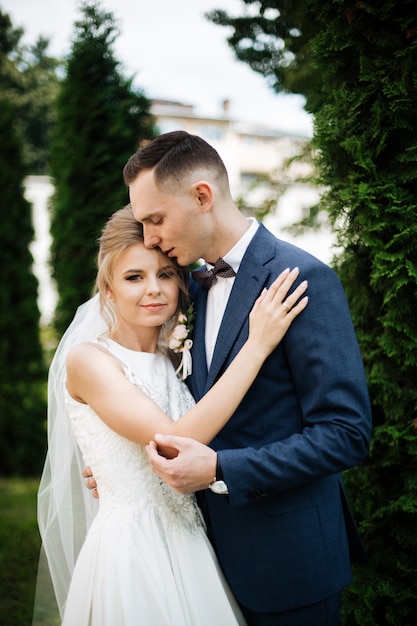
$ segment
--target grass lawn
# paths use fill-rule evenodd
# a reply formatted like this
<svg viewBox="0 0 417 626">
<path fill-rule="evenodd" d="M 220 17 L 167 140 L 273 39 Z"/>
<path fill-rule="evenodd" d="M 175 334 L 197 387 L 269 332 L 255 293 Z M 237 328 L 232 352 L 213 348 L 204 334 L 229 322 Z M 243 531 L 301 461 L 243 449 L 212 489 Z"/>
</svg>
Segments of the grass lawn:
<svg viewBox="0 0 417 626">
<path fill-rule="evenodd" d="M 36 518 L 36 496 L 39 483 L 39 479 L 0 478 L 0 625 L 5 626 L 31 626 L 32 620 L 33 604 L 40 544 Z"/>
</svg>

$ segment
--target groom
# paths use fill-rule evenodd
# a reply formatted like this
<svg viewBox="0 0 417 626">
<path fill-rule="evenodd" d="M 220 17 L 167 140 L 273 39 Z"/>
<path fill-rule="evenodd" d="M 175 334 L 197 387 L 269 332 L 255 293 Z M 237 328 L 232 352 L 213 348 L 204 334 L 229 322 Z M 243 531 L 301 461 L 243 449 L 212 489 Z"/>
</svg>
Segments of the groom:
<svg viewBox="0 0 417 626">
<path fill-rule="evenodd" d="M 242 216 L 231 197 L 226 170 L 217 152 L 202 139 L 179 130 L 159 136 L 132 156 L 123 171 L 135 216 L 144 226 L 145 246 L 159 248 L 184 266 L 203 258 L 210 270 L 220 256 L 229 266 L 225 276 L 217 274 L 209 291 L 201 285 L 198 272 L 191 281 L 190 292 L 196 311 L 193 353 L 193 373 L 189 381 L 196 400 L 202 397 L 223 372 L 247 338 L 250 311 L 256 298 L 284 268 L 300 267 L 300 278 L 309 282 L 309 305 L 267 361 L 235 415 L 208 447 L 189 439 L 161 435 L 157 441 L 179 449 L 179 456 L 170 460 L 158 455 L 155 443 L 147 449 L 155 472 L 176 490 L 185 493 L 199 491 L 211 538 L 224 572 L 250 626 L 336 626 L 340 624 L 341 590 L 351 582 L 351 560 L 367 562 L 345 495 L 341 472 L 361 462 L 368 450 L 371 430 L 371 415 L 362 361 L 343 289 L 334 272 L 309 254 L 272 236 L 263 226 Z"/>
</svg>

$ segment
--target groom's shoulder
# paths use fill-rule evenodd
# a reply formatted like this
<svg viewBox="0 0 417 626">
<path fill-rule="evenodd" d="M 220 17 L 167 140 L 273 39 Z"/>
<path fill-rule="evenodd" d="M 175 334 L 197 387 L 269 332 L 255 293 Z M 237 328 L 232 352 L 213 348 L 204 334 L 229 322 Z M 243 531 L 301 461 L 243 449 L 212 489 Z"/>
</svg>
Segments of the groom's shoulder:
<svg viewBox="0 0 417 626">
<path fill-rule="evenodd" d="M 277 237 L 261 223 L 256 235 L 253 240 L 254 248 L 259 254 L 269 257 L 269 263 L 273 264 L 277 263 L 281 265 L 283 263 L 290 267 L 301 266 L 311 266 L 324 267 L 330 270 L 330 267 L 324 263 L 312 254 L 304 249 L 294 244 Z"/>
</svg>

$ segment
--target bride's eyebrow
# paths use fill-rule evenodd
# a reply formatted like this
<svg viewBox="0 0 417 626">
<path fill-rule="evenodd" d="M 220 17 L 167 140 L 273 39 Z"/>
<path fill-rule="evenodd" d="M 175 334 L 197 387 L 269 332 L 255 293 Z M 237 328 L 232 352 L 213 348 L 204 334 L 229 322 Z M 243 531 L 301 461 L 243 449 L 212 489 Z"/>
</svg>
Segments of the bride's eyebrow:
<svg viewBox="0 0 417 626">
<path fill-rule="evenodd" d="M 128 269 L 123 272 L 123 275 L 132 274 L 140 274 L 145 272 L 146 270 L 141 269 L 137 269 L 131 268 L 133 269 Z M 160 267 L 158 271 L 171 271 L 175 273 L 175 267 L 171 264 L 167 264 L 167 265 Z"/>
<path fill-rule="evenodd" d="M 142 273 L 146 270 L 138 269 L 128 269 L 123 272 L 123 275 L 127 274 L 136 273 Z"/>
</svg>

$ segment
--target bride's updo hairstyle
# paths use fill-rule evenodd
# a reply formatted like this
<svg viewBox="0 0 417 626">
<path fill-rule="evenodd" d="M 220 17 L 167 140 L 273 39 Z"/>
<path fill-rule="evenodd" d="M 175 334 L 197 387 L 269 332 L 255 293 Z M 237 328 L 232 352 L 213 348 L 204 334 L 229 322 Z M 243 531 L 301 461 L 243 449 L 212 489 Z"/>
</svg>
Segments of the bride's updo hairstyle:
<svg viewBox="0 0 417 626">
<path fill-rule="evenodd" d="M 135 220 L 130 204 L 112 214 L 104 227 L 99 240 L 99 250 L 97 260 L 98 270 L 94 289 L 94 293 L 99 293 L 101 313 L 111 329 L 115 321 L 115 314 L 110 301 L 107 297 L 107 288 L 112 285 L 114 267 L 121 253 L 130 247 L 139 243 L 144 244 L 143 228 L 142 224 Z M 177 310 L 169 326 L 170 328 L 175 325 L 179 313 L 185 312 L 188 306 L 188 268 L 179 266 L 174 259 L 166 257 L 176 270 L 179 288 L 179 294 Z M 157 249 L 158 253 L 164 255 L 161 251 Z"/>
</svg>

